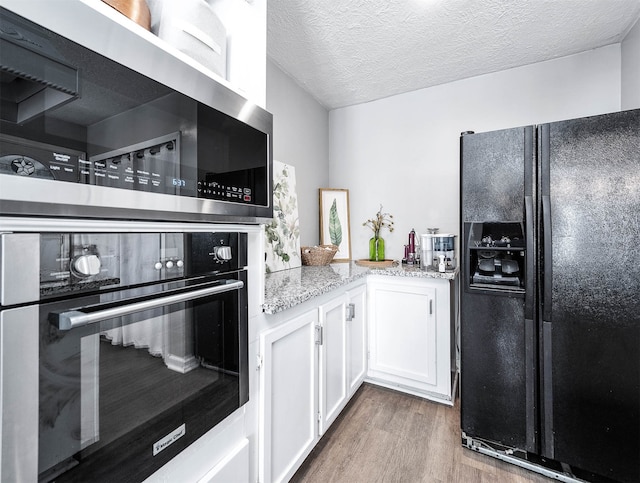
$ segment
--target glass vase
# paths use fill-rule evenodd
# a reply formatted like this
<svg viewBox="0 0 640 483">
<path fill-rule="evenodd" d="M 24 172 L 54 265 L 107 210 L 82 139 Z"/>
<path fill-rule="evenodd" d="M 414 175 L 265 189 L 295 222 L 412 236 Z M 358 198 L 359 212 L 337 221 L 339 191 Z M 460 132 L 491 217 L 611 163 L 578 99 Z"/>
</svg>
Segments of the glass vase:
<svg viewBox="0 0 640 483">
<path fill-rule="evenodd" d="M 385 250 L 384 239 L 380 237 L 372 237 L 369 242 L 369 261 L 384 261 L 385 257 Z"/>
</svg>

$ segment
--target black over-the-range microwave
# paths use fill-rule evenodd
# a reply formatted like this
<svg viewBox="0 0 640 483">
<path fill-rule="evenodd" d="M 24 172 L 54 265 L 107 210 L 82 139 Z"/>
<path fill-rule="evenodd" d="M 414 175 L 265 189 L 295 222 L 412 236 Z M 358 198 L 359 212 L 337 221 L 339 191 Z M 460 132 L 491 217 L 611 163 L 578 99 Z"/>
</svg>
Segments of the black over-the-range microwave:
<svg viewBox="0 0 640 483">
<path fill-rule="evenodd" d="M 0 6 L 0 211 L 3 215 L 75 217 L 156 220 L 253 222 L 272 217 L 272 115 L 198 69 L 169 54 L 156 44 L 142 39 L 143 52 L 135 52 L 136 44 L 123 42 L 115 55 L 106 56 L 67 38 L 69 32 L 55 32 Z M 132 34 L 120 25 L 115 25 L 111 37 L 97 31 L 111 43 L 119 42 L 118 33 Z"/>
</svg>

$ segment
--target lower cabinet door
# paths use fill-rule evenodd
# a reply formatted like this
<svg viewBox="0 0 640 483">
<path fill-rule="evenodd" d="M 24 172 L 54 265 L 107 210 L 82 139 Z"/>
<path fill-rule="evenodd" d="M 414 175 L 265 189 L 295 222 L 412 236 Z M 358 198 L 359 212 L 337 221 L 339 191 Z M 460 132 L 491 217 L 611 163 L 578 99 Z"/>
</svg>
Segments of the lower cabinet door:
<svg viewBox="0 0 640 483">
<path fill-rule="evenodd" d="M 372 307 L 369 315 L 370 327 L 370 348 L 369 375 L 379 376 L 387 380 L 428 387 L 437 385 L 437 339 L 435 305 L 435 289 L 425 285 L 410 285 L 372 284 Z"/>
<path fill-rule="evenodd" d="M 347 329 L 345 316 L 346 296 L 341 296 L 319 307 L 320 324 L 322 332 L 319 357 L 320 383 L 320 434 L 321 436 L 336 418 L 347 403 L 348 394 L 347 379 Z"/>
<path fill-rule="evenodd" d="M 318 441 L 318 384 L 316 332 L 318 323 L 317 310 L 312 310 L 265 332 L 260 337 L 263 364 L 260 377 L 261 389 L 260 393 L 259 470 L 261 483 L 288 481 Z"/>
<path fill-rule="evenodd" d="M 350 399 L 365 379 L 367 371 L 367 328 L 366 307 L 367 297 L 366 286 L 364 285 L 352 290 L 347 291 L 348 301 L 347 319 L 348 369 L 348 395 Z"/>
</svg>

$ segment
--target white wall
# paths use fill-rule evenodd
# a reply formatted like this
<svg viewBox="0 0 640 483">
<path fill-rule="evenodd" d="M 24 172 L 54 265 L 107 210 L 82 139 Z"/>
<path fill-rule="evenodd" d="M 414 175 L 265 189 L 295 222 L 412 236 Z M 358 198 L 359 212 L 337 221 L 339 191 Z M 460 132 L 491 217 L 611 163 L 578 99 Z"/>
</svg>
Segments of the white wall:
<svg viewBox="0 0 640 483">
<path fill-rule="evenodd" d="M 330 187 L 350 189 L 352 259 L 368 257 L 368 241 L 372 233 L 361 224 L 376 213 L 380 204 L 395 217 L 396 229 L 393 234 L 383 233 L 386 243 L 386 258 L 402 258 L 409 230 L 414 227 L 418 234 L 425 233 L 427 227 L 439 227 L 441 233 L 453 233 L 459 236 L 459 136 L 462 131 L 480 132 L 620 110 L 620 43 L 571 56 L 420 90 L 364 104 L 338 109 L 330 112 Z"/>
<path fill-rule="evenodd" d="M 274 159 L 295 167 L 299 209 L 301 246 L 319 244 L 319 188 L 328 186 L 329 182 L 328 160 L 329 156 L 328 111 L 272 62 L 267 60 L 267 110 L 274 115 Z"/>
<path fill-rule="evenodd" d="M 622 110 L 640 108 L 640 21 L 638 21 L 623 41 L 621 49 L 622 61 L 621 72 L 622 70 L 622 86 L 621 90 L 622 106 Z"/>
</svg>

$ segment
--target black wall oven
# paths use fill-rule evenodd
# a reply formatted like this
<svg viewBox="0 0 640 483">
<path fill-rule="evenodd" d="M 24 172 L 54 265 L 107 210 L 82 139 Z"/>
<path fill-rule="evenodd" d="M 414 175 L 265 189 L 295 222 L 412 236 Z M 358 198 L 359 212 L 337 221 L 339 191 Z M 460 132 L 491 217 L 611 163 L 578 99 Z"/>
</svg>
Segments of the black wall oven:
<svg viewBox="0 0 640 483">
<path fill-rule="evenodd" d="M 158 48 L 152 49 L 156 57 L 151 71 L 136 71 L 144 55 L 123 44 L 118 62 L 76 43 L 5 8 L 0 7 L 0 200 L 2 214 L 130 219 L 157 219 L 181 221 L 232 221 L 251 222 L 272 217 L 272 115 L 228 88 Z M 115 29 L 105 42 L 118 41 Z M 166 84 L 167 79 L 179 79 L 172 88 Z"/>
<path fill-rule="evenodd" d="M 247 233 L 230 232 L 181 232 L 86 232 L 5 233 L 0 236 L 0 366 L 2 406 L 0 480 L 8 481 L 141 481 L 248 401 Z"/>
</svg>

